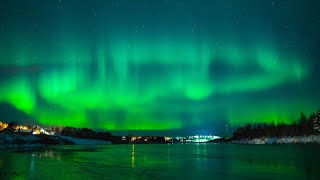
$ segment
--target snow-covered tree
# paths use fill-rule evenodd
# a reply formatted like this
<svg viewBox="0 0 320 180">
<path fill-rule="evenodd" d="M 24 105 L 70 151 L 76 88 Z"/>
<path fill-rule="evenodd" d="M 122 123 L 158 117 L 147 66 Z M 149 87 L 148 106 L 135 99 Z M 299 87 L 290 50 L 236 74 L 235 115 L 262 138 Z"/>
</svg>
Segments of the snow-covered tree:
<svg viewBox="0 0 320 180">
<path fill-rule="evenodd" d="M 318 112 L 313 120 L 313 128 L 315 132 L 320 132 L 320 111 L 318 111 Z"/>
</svg>

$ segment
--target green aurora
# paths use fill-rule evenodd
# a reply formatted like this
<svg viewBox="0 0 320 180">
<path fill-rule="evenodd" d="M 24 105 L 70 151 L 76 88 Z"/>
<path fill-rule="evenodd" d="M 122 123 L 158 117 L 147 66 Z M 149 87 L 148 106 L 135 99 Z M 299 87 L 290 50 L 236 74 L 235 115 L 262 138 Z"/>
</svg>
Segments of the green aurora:
<svg viewBox="0 0 320 180">
<path fill-rule="evenodd" d="M 125 132 L 140 131 L 198 133 L 222 133 L 226 124 L 235 127 L 248 123 L 275 122 L 290 123 L 297 119 L 300 112 L 310 113 L 320 108 L 316 99 L 320 97 L 319 84 L 319 75 L 316 70 L 318 56 L 316 45 L 318 25 L 311 25 L 303 19 L 316 11 L 317 3 L 312 1 L 308 6 L 299 1 L 276 1 L 272 3 L 265 1 L 258 2 L 246 0 L 241 3 L 237 1 L 211 1 L 207 0 L 195 1 L 152 1 L 140 0 L 136 2 L 124 1 L 50 1 L 46 4 L 38 0 L 28 1 L 17 0 L 15 4 L 6 0 L 0 14 L 1 20 L 0 41 L 0 108 L 10 107 L 23 115 L 18 117 L 2 110 L 1 121 L 17 120 L 22 122 L 28 119 L 44 125 L 63 125 Z M 7 120 L 3 117 L 17 117 Z"/>
</svg>

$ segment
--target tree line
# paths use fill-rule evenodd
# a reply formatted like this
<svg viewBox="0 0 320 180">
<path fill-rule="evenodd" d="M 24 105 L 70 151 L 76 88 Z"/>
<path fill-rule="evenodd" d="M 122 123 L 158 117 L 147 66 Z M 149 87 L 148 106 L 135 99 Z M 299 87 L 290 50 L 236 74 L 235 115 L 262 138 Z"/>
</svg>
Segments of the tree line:
<svg viewBox="0 0 320 180">
<path fill-rule="evenodd" d="M 78 128 L 66 126 L 61 130 L 60 134 L 64 136 L 68 136 L 73 137 L 87 139 L 94 139 L 99 140 L 110 141 L 113 143 L 123 143 L 122 138 L 121 136 L 114 136 L 109 132 L 97 132 L 91 129 L 87 128 Z"/>
<path fill-rule="evenodd" d="M 263 137 L 276 137 L 293 136 L 297 136 L 312 135 L 320 133 L 320 112 L 319 110 L 317 114 L 313 113 L 309 116 L 309 118 L 303 113 L 300 114 L 300 118 L 295 122 L 291 124 L 286 124 L 282 123 L 276 124 L 273 123 L 269 124 L 265 123 L 261 124 L 253 124 L 255 125 L 247 124 L 246 126 L 240 127 L 233 133 L 233 135 L 232 139 L 249 139 Z"/>
</svg>

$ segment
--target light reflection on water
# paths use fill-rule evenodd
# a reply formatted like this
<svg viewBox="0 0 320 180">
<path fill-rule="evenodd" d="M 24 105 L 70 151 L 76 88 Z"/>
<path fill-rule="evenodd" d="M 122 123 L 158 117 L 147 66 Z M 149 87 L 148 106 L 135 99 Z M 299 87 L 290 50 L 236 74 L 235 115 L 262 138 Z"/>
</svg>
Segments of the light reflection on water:
<svg viewBox="0 0 320 180">
<path fill-rule="evenodd" d="M 132 144 L 132 168 L 134 168 L 134 162 L 135 164 L 134 160 L 135 162 L 134 157 L 135 159 L 134 154 L 134 144 Z"/>
<path fill-rule="evenodd" d="M 214 179 L 279 179 L 283 178 L 304 179 L 320 179 L 320 157 L 317 155 L 320 149 L 320 146 L 314 145 L 243 145 L 221 144 L 201 144 L 137 145 L 119 145 L 97 146 L 69 146 L 51 147 L 44 149 L 21 151 L 5 151 L 0 153 L 0 179 L 112 179 Z"/>
</svg>

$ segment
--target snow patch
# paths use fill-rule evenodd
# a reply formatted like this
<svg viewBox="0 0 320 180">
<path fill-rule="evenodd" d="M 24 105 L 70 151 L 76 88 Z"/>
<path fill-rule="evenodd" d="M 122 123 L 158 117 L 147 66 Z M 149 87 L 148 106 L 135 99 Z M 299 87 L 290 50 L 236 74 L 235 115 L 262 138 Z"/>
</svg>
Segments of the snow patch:
<svg viewBox="0 0 320 180">
<path fill-rule="evenodd" d="M 266 137 L 250 139 L 236 140 L 235 140 L 230 143 L 237 144 L 312 144 L 320 144 L 320 135 L 313 135 L 309 136 L 303 136 L 285 137 L 278 138 L 276 137 Z"/>
</svg>

